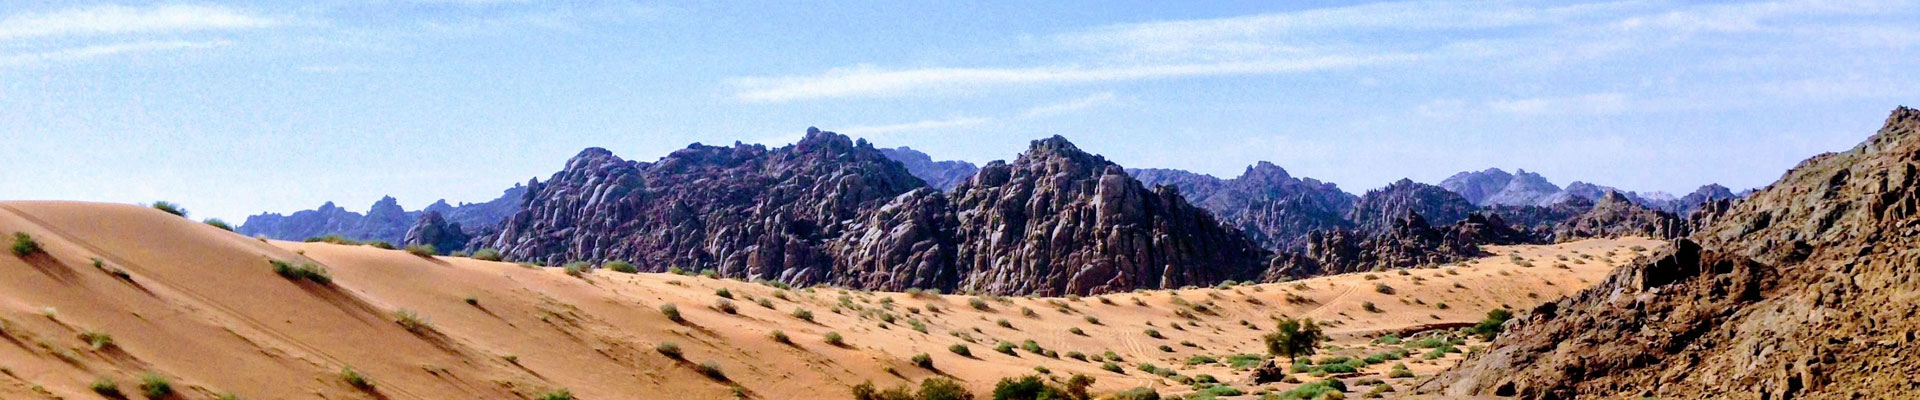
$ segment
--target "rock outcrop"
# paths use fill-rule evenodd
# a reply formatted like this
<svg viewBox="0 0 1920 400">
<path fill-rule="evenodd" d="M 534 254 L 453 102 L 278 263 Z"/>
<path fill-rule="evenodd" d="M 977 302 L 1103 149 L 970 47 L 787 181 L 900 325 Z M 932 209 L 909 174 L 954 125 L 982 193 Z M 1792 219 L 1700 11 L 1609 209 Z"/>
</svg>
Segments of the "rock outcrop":
<svg viewBox="0 0 1920 400">
<path fill-rule="evenodd" d="M 991 293 L 1055 295 L 1100 293 L 1135 289 L 1206 285 L 1226 280 L 1248 280 L 1260 275 L 1269 254 L 1237 230 L 1220 225 L 1210 214 L 1188 203 L 1175 189 L 1165 186 L 1150 190 L 1105 158 L 1085 153 L 1060 136 L 1032 142 L 1028 150 L 1011 163 L 997 161 L 984 166 L 978 174 L 951 192 L 959 227 L 958 267 L 966 273 L 962 288 Z"/>
<path fill-rule="evenodd" d="M 1513 178 L 1513 175 L 1499 168 L 1490 168 L 1482 171 L 1459 172 L 1440 182 L 1438 186 L 1459 194 L 1473 204 L 1485 206 L 1487 199 L 1502 191 Z"/>
<path fill-rule="evenodd" d="M 1060 137 L 1038 141 L 1014 163 L 994 162 L 945 195 L 867 143 L 812 129 L 798 144 L 774 149 L 756 145 L 718 147 L 695 144 L 650 164 L 623 160 L 602 149 L 584 150 L 548 181 L 530 184 L 523 211 L 506 220 L 499 231 L 473 246 L 499 248 L 509 259 L 554 264 L 575 261 L 625 260 L 647 271 L 712 269 L 722 276 L 802 284 L 829 283 L 865 289 L 929 288 L 1007 294 L 1061 295 L 1208 284 L 1257 277 L 1270 255 L 1236 230 L 1223 226 L 1171 189 L 1149 190 L 1104 158 L 1082 152 Z"/>
<path fill-rule="evenodd" d="M 1352 207 L 1357 197 L 1340 190 L 1336 185 L 1309 178 L 1295 178 L 1278 166 L 1265 162 L 1259 162 L 1234 179 L 1223 180 L 1210 176 L 1177 170 L 1155 169 L 1128 170 L 1130 174 L 1149 187 L 1164 185 L 1174 186 L 1192 203 L 1213 213 L 1220 221 L 1243 231 L 1265 248 L 1274 251 L 1297 250 L 1305 246 L 1307 236 L 1311 231 L 1343 229 L 1352 227 L 1344 216 Z"/>
<path fill-rule="evenodd" d="M 463 203 L 457 206 L 449 205 L 443 199 L 419 211 L 405 211 L 392 196 L 384 197 L 373 205 L 366 214 L 351 212 L 328 202 L 315 209 L 298 211 L 290 214 L 265 213 L 248 217 L 235 231 L 248 236 L 262 236 L 273 239 L 297 241 L 321 236 L 336 235 L 352 240 L 397 243 L 405 241 L 407 233 L 427 211 L 438 212 L 449 221 L 458 223 L 466 229 L 478 231 L 497 224 L 520 209 L 520 202 L 526 190 L 525 186 L 518 185 L 508 189 L 497 199 L 481 203 Z"/>
<path fill-rule="evenodd" d="M 1424 383 L 1419 391 L 1444 395 L 1514 395 L 1530 399 L 1613 398 L 1619 397 L 1797 399 L 1884 397 L 1920 392 L 1920 359 L 1912 355 L 1920 351 L 1920 304 L 1911 300 L 1920 284 L 1920 160 L 1920 111 L 1902 107 L 1896 110 L 1877 134 L 1848 152 L 1819 155 L 1800 164 L 1775 183 L 1738 202 L 1723 200 L 1709 203 L 1691 216 L 1700 228 L 1647 261 L 1621 267 L 1595 287 L 1539 307 L 1514 321 L 1486 352 L 1469 356 L 1461 365 Z"/>
<path fill-rule="evenodd" d="M 508 259 L 554 264 L 573 261 L 624 260 L 652 272 L 678 266 L 690 270 L 713 269 L 723 276 L 804 284 L 831 282 L 836 250 L 843 235 L 855 231 L 862 216 L 925 184 L 865 142 L 811 128 L 803 140 L 774 150 L 760 145 L 709 146 L 696 143 L 650 164 L 623 160 L 604 149 L 589 148 L 567 162 L 566 167 L 547 181 L 530 186 L 523 211 L 508 219 L 486 246 L 500 249 Z M 914 239 L 881 234 L 876 240 Z M 873 244 L 867 247 L 894 248 L 888 245 Z"/>
<path fill-rule="evenodd" d="M 878 149 L 885 156 L 904 165 L 911 174 L 923 180 L 930 186 L 942 191 L 949 191 L 962 182 L 970 178 L 978 171 L 978 167 L 969 162 L 952 160 L 944 161 L 934 161 L 931 156 L 908 147 L 889 148 Z"/>
<path fill-rule="evenodd" d="M 450 221 L 437 211 L 425 211 L 407 231 L 405 235 L 403 244 L 408 246 L 421 245 L 433 246 L 437 253 L 448 254 L 465 248 L 470 238 L 469 234 L 464 231 L 460 223 Z"/>
<path fill-rule="evenodd" d="M 1501 224 L 1476 214 L 1447 227 L 1434 227 L 1420 214 L 1410 211 L 1381 229 L 1358 231 L 1352 230 L 1316 231 L 1310 235 L 1306 246 L 1302 251 L 1284 253 L 1275 257 L 1262 277 L 1263 281 L 1272 282 L 1323 275 L 1432 266 L 1479 256 L 1481 240 L 1510 240 L 1515 233 Z"/>
<path fill-rule="evenodd" d="M 1563 190 L 1538 174 L 1530 173 L 1522 169 L 1517 171 L 1501 190 L 1485 198 L 1481 205 L 1538 205 L 1548 198 Z"/>
<path fill-rule="evenodd" d="M 1477 208 L 1464 197 L 1456 193 L 1437 186 L 1417 183 L 1407 179 L 1402 179 L 1383 188 L 1371 190 L 1357 200 L 1348 214 L 1348 218 L 1359 231 L 1380 231 L 1390 227 L 1404 219 L 1409 212 L 1416 213 L 1429 223 L 1436 225 L 1447 225 L 1464 219 Z"/>
<path fill-rule="evenodd" d="M 1619 192 L 1608 192 L 1586 212 L 1561 222 L 1555 226 L 1551 237 L 1553 241 L 1568 241 L 1589 238 L 1613 238 L 1633 236 L 1671 239 L 1686 235 L 1686 224 L 1671 213 L 1651 209 L 1634 202 Z"/>
</svg>

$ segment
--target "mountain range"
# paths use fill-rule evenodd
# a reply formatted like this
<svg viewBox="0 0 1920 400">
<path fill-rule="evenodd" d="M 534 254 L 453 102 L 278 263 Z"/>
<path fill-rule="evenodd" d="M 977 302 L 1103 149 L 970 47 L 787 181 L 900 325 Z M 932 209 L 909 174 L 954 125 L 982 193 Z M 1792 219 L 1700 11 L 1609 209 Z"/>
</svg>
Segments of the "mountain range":
<svg viewBox="0 0 1920 400">
<path fill-rule="evenodd" d="M 1231 180 L 1173 169 L 1128 169 L 1081 150 L 1061 136 L 1034 141 L 1017 159 L 978 166 L 962 161 L 942 161 L 910 148 L 883 148 L 838 134 L 810 129 L 803 140 L 786 147 L 693 145 L 651 162 L 628 161 L 598 147 L 582 151 L 544 182 L 535 178 L 486 203 L 448 205 L 443 201 L 420 211 L 405 211 L 389 196 L 362 215 L 327 204 L 315 210 L 252 216 L 237 231 L 246 234 L 293 241 L 334 234 L 352 240 L 431 246 L 442 253 L 495 249 L 515 261 L 551 264 L 621 260 L 652 270 L 712 270 L 724 276 L 802 284 L 825 283 L 872 289 L 925 288 L 1011 294 L 1083 294 L 1247 280 L 1284 280 L 1322 274 L 1410 267 L 1480 257 L 1482 245 L 1556 242 L 1592 237 L 1674 237 L 1686 232 L 1682 216 L 1703 203 L 1735 197 L 1729 190 L 1713 184 L 1685 197 L 1644 196 L 1577 181 L 1562 189 L 1536 173 L 1495 169 L 1458 174 L 1435 186 L 1404 179 L 1355 196 L 1330 183 L 1294 175 L 1276 165 L 1260 161 Z"/>
</svg>

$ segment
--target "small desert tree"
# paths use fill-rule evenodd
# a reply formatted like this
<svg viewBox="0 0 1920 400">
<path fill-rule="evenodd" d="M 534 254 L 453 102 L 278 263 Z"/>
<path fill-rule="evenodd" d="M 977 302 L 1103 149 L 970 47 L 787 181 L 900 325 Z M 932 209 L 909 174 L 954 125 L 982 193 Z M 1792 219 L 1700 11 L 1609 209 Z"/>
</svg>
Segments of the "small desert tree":
<svg viewBox="0 0 1920 400">
<path fill-rule="evenodd" d="M 1326 339 L 1317 323 L 1310 318 L 1305 319 L 1279 318 L 1275 331 L 1265 335 L 1263 339 L 1270 355 L 1291 359 L 1302 356 L 1310 356 L 1315 353 L 1320 343 Z"/>
<path fill-rule="evenodd" d="M 1482 337 L 1483 339 L 1491 341 L 1495 338 L 1502 332 L 1504 324 L 1514 316 L 1507 309 L 1493 309 L 1487 315 L 1487 317 L 1472 327 L 1469 331 Z"/>
</svg>

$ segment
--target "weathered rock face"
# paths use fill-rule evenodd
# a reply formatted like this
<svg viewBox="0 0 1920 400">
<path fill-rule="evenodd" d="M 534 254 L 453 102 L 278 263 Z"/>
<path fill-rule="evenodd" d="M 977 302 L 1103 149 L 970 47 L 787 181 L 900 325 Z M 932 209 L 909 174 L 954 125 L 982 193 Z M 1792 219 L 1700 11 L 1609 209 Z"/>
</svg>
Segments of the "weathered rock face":
<svg viewBox="0 0 1920 400">
<path fill-rule="evenodd" d="M 1179 170 L 1153 169 L 1128 170 L 1149 187 L 1164 185 L 1174 186 L 1192 203 L 1211 212 L 1223 223 L 1240 229 L 1265 248 L 1274 251 L 1297 250 L 1305 246 L 1307 234 L 1315 230 L 1330 230 L 1351 228 L 1345 216 L 1356 200 L 1355 196 L 1340 190 L 1336 185 L 1307 178 L 1295 178 L 1279 167 L 1267 162 L 1262 162 L 1250 167 L 1239 177 L 1226 180 Z"/>
<path fill-rule="evenodd" d="M 1483 171 L 1471 172 L 1460 172 L 1442 181 L 1438 186 L 1461 195 L 1471 203 L 1477 205 L 1485 205 L 1487 199 L 1503 190 L 1513 178 L 1514 176 L 1499 168 L 1491 168 Z"/>
<path fill-rule="evenodd" d="M 978 174 L 951 193 L 959 225 L 958 267 L 966 274 L 961 287 L 990 293 L 1060 295 L 1211 284 L 1222 281 L 1251 279 L 1259 275 L 1269 254 L 1236 230 L 1221 226 L 1209 213 L 1191 205 L 1171 187 L 1151 191 L 1127 175 L 1121 167 L 1100 157 L 1082 152 L 1059 136 L 1035 142 L 1012 163 L 996 162 L 984 166 Z"/>
<path fill-rule="evenodd" d="M 1485 198 L 1481 204 L 1486 205 L 1539 205 L 1544 200 L 1562 190 L 1540 175 L 1522 170 L 1517 171 L 1501 190 Z"/>
<path fill-rule="evenodd" d="M 1585 214 L 1593 209 L 1595 205 L 1592 201 L 1577 197 L 1573 197 L 1549 206 L 1495 206 L 1486 208 L 1483 212 L 1496 215 L 1516 229 L 1527 232 L 1542 242 L 1551 242 L 1555 228 L 1567 221 Z"/>
<path fill-rule="evenodd" d="M 907 192 L 926 185 L 864 141 L 856 142 L 845 136 L 811 129 L 805 138 L 794 145 L 770 150 L 761 145 L 709 146 L 695 144 L 648 165 L 622 160 L 603 149 L 589 149 L 570 160 L 561 172 L 529 189 L 525 210 L 509 219 L 486 246 L 498 248 L 510 259 L 551 263 L 623 259 L 651 272 L 678 266 L 691 270 L 713 269 L 723 276 L 775 280 L 798 284 L 829 282 L 833 276 L 836 247 L 864 248 L 870 251 L 912 249 L 915 243 L 842 243 L 842 237 L 850 232 L 869 233 L 859 222 L 894 217 L 869 214 Z M 917 240 L 921 237 L 881 234 L 872 240 Z M 905 256 L 897 260 L 917 260 L 923 256 Z"/>
<path fill-rule="evenodd" d="M 235 231 L 245 235 L 297 241 L 320 236 L 337 235 L 354 240 L 399 243 L 405 240 L 405 234 L 422 216 L 425 211 L 436 211 L 449 221 L 457 222 L 468 229 L 478 230 L 495 225 L 519 209 L 525 187 L 516 184 L 497 199 L 482 203 L 463 203 L 457 206 L 448 205 L 443 199 L 421 211 L 406 212 L 391 196 L 379 200 L 365 215 L 348 211 L 328 202 L 313 210 L 305 210 L 286 215 L 267 213 L 251 216 Z"/>
<path fill-rule="evenodd" d="M 1794 168 L 1779 181 L 1741 201 L 1714 201 L 1691 216 L 1702 228 L 1649 261 L 1621 267 L 1599 285 L 1562 300 L 1542 305 L 1518 320 L 1485 353 L 1473 355 L 1457 367 L 1423 384 L 1420 391 L 1450 395 L 1495 394 L 1537 399 L 1608 398 L 1649 395 L 1660 398 L 1739 398 L 1772 399 L 1872 397 L 1920 392 L 1920 359 L 1912 355 L 1920 351 L 1920 304 L 1910 298 L 1920 290 L 1920 179 L 1920 110 L 1898 108 L 1878 134 L 1848 152 L 1819 155 Z"/>
<path fill-rule="evenodd" d="M 834 241 L 831 246 L 837 261 L 829 279 L 837 285 L 878 290 L 902 291 L 908 288 L 933 288 L 949 290 L 957 286 L 961 278 L 954 261 L 957 248 L 956 221 L 953 209 L 944 195 L 932 188 L 918 188 L 898 196 L 880 207 L 863 212 L 842 237 Z"/>
<path fill-rule="evenodd" d="M 930 186 L 942 191 L 949 191 L 962 182 L 970 178 L 978 171 L 978 167 L 971 163 L 963 161 L 934 161 L 929 155 L 908 147 L 878 149 L 885 156 L 904 165 L 911 174 L 923 180 Z"/>
<path fill-rule="evenodd" d="M 408 246 L 419 245 L 432 245 L 439 254 L 446 254 L 463 249 L 471 237 L 462 228 L 460 223 L 450 221 L 444 217 L 437 211 L 425 211 L 412 227 L 406 232 L 403 244 Z"/>
<path fill-rule="evenodd" d="M 1316 231 L 1309 235 L 1307 246 L 1302 251 L 1284 253 L 1274 258 L 1261 280 L 1271 282 L 1323 275 L 1431 266 L 1481 256 L 1478 244 L 1523 241 L 1525 236 L 1510 229 L 1496 217 L 1491 219 L 1475 214 L 1448 227 L 1434 228 L 1419 213 L 1409 212 L 1386 227 L 1372 230 L 1357 231 L 1353 230 Z"/>
<path fill-rule="evenodd" d="M 1392 227 L 1404 219 L 1409 212 L 1419 214 L 1427 222 L 1436 225 L 1447 225 L 1464 219 L 1477 209 L 1465 197 L 1437 186 L 1416 183 L 1405 178 L 1381 189 L 1371 190 L 1359 199 L 1347 215 L 1357 229 L 1361 231 L 1380 231 Z"/>
<path fill-rule="evenodd" d="M 1568 241 L 1589 238 L 1612 238 L 1635 236 L 1668 239 L 1677 238 L 1686 235 L 1686 224 L 1671 213 L 1653 210 L 1634 202 L 1619 192 L 1608 192 L 1603 198 L 1594 204 L 1590 210 L 1575 217 L 1561 222 L 1554 227 L 1552 237 L 1556 241 Z"/>
</svg>

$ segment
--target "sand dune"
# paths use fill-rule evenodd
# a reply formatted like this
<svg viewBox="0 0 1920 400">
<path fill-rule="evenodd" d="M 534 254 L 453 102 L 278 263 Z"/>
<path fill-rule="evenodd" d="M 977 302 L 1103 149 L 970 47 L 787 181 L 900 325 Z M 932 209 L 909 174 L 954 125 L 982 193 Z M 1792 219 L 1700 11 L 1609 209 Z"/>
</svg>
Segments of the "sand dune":
<svg viewBox="0 0 1920 400">
<path fill-rule="evenodd" d="M 1047 369 L 1054 378 L 1084 373 L 1097 379 L 1096 394 L 1144 386 L 1169 394 L 1189 391 L 1188 386 L 1139 370 L 1139 362 L 1177 368 L 1182 375 L 1210 374 L 1251 392 L 1244 373 L 1222 363 L 1185 364 L 1188 358 L 1264 352 L 1258 337 L 1273 327 L 1272 316 L 1305 316 L 1329 322 L 1341 354 L 1377 351 L 1373 336 L 1424 326 L 1451 326 L 1478 320 L 1492 307 L 1525 308 L 1587 287 L 1613 267 L 1662 242 L 1642 239 L 1593 240 L 1550 246 L 1494 247 L 1494 256 L 1451 267 L 1328 277 L 1295 282 L 1116 294 L 1082 298 L 981 298 L 985 311 L 970 306 L 973 296 L 845 291 L 828 287 L 782 289 L 764 284 L 668 274 L 627 274 L 597 269 L 574 277 L 561 270 L 463 258 L 427 257 L 363 246 L 267 241 L 249 238 L 140 206 L 68 202 L 0 202 L 0 234 L 29 233 L 46 253 L 0 257 L 0 399 L 99 398 L 88 385 L 108 378 L 136 399 L 143 374 L 161 375 L 182 398 L 313 399 L 518 399 L 564 389 L 583 399 L 680 398 L 847 398 L 850 386 L 866 381 L 887 386 L 945 374 L 982 393 L 998 379 Z M 270 259 L 322 266 L 332 278 L 328 284 L 282 277 L 269 266 Z M 1122 374 L 1067 354 L 1104 355 L 1108 350 L 1124 359 Z M 1458 359 L 1458 354 L 1407 363 L 1422 378 Z M 994 351 L 1001 340 L 1018 345 L 1029 339 L 1055 356 L 1020 350 L 1008 355 Z M 354 387 L 341 374 L 348 368 L 371 379 L 371 388 Z M 720 289 L 730 292 L 735 313 L 719 310 Z M 683 354 L 677 359 L 656 350 L 663 343 L 675 343 Z M 673 322 L 660 310 L 671 303 L 685 320 Z M 909 361 L 915 353 L 931 356 L 931 370 Z M 1352 378 L 1384 377 L 1385 363 Z M 948 351 L 955 343 L 968 346 L 970 357 Z M 703 374 L 700 364 L 717 365 L 720 374 Z M 830 333 L 844 337 L 842 346 L 826 343 Z M 793 315 L 801 309 L 812 312 L 811 323 Z M 774 331 L 785 333 L 791 345 L 773 340 Z"/>
</svg>

